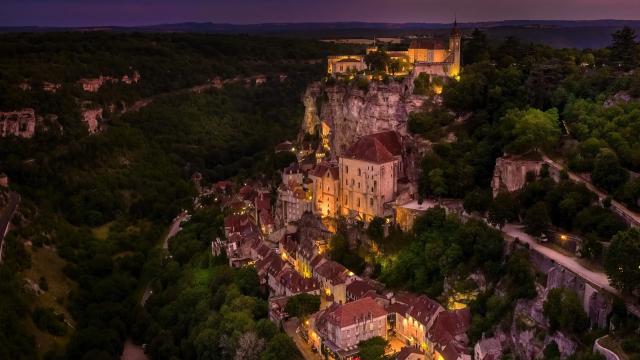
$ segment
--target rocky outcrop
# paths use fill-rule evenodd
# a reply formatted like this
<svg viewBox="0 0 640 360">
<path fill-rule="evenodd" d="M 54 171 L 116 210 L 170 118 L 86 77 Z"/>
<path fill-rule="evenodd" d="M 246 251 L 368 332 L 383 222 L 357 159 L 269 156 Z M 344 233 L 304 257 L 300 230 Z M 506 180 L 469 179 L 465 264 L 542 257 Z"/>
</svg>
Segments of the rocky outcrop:
<svg viewBox="0 0 640 360">
<path fill-rule="evenodd" d="M 36 128 L 36 121 L 37 121 L 34 109 L 28 108 L 17 111 L 7 112 L 0 112 L 0 137 L 15 136 L 25 138 L 30 138 L 34 136 Z"/>
<path fill-rule="evenodd" d="M 101 124 L 103 120 L 103 111 L 102 107 L 92 107 L 90 103 L 82 103 L 82 120 L 86 125 L 90 134 L 95 134 L 101 130 Z"/>
<path fill-rule="evenodd" d="M 523 158 L 511 156 L 506 156 L 496 159 L 496 161 L 492 182 L 492 188 L 494 197 L 501 191 L 511 192 L 519 190 L 526 184 L 527 178 L 527 173 L 532 173 L 536 176 L 538 176 L 543 164 L 543 160 Z"/>
<path fill-rule="evenodd" d="M 403 136 L 407 135 L 407 125 L 408 115 L 422 107 L 426 97 L 413 95 L 409 86 L 402 83 L 393 82 L 386 84 L 379 82 L 371 82 L 366 90 L 361 89 L 354 85 L 344 84 L 323 87 L 318 83 L 311 84 L 303 96 L 303 102 L 305 106 L 305 116 L 303 122 L 303 131 L 313 135 L 322 120 L 330 127 L 330 140 L 332 153 L 337 156 L 344 152 L 353 142 L 357 137 L 386 130 L 396 130 Z"/>
</svg>

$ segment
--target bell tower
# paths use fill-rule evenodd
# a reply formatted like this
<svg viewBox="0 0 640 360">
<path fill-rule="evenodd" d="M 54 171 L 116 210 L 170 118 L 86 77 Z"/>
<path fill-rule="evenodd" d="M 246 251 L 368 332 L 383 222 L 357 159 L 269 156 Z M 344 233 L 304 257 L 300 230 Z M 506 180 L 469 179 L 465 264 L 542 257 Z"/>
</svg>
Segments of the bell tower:
<svg viewBox="0 0 640 360">
<path fill-rule="evenodd" d="M 449 76 L 456 78 L 459 76 L 461 65 L 461 40 L 462 36 L 460 31 L 457 25 L 457 17 L 454 21 L 453 26 L 451 33 L 449 37 L 449 48 L 450 56 L 453 56 L 453 62 L 449 69 Z"/>
</svg>

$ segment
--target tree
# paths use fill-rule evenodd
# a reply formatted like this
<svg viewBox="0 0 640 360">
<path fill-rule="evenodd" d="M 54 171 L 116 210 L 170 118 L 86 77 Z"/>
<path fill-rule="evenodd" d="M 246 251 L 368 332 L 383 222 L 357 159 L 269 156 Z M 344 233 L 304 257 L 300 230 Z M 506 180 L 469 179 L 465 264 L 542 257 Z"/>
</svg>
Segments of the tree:
<svg viewBox="0 0 640 360">
<path fill-rule="evenodd" d="M 640 54 L 638 48 L 638 43 L 635 41 L 636 37 L 636 31 L 626 26 L 622 29 L 617 31 L 612 34 L 612 40 L 610 59 L 613 65 L 618 66 L 624 70 L 630 70 L 638 66 L 640 62 Z"/>
<path fill-rule="evenodd" d="M 639 262 L 640 256 L 640 230 L 633 228 L 615 235 L 607 252 L 605 260 L 605 270 L 609 278 L 614 285 L 625 292 L 629 293 L 640 289 L 640 266 Z"/>
<path fill-rule="evenodd" d="M 629 174 L 621 165 L 615 152 L 607 148 L 601 150 L 595 160 L 594 167 L 591 176 L 593 183 L 601 187 L 607 191 L 612 192 L 616 190 L 626 183 L 629 178 Z"/>
<path fill-rule="evenodd" d="M 508 259 L 506 268 L 507 272 L 508 292 L 511 299 L 519 299 L 521 298 L 530 299 L 535 297 L 537 293 L 535 285 L 535 273 L 526 253 L 519 251 L 512 254 Z"/>
<path fill-rule="evenodd" d="M 466 42 L 462 48 L 463 50 L 463 58 L 465 65 L 475 63 L 477 62 L 490 61 L 489 44 L 486 34 L 482 31 L 476 28 L 471 35 L 471 39 L 467 42 Z"/>
<path fill-rule="evenodd" d="M 550 223 L 550 219 L 548 213 L 546 205 L 544 202 L 538 202 L 526 211 L 524 219 L 525 228 L 528 233 L 534 236 L 539 236 L 545 232 L 549 227 Z"/>
<path fill-rule="evenodd" d="M 359 355 L 362 360 L 385 360 L 389 358 L 385 354 L 389 346 L 389 342 L 385 339 L 381 337 L 377 336 L 364 341 L 361 341 L 358 345 L 359 351 Z"/>
<path fill-rule="evenodd" d="M 390 58 L 388 54 L 383 50 L 377 50 L 379 51 L 372 52 L 366 55 L 365 60 L 371 71 L 378 72 L 386 72 L 388 66 L 390 62 Z"/>
<path fill-rule="evenodd" d="M 237 347 L 235 355 L 234 360 L 257 360 L 265 345 L 264 339 L 259 338 L 254 332 L 249 331 L 241 335 L 238 341 Z"/>
<path fill-rule="evenodd" d="M 413 93 L 417 95 L 428 95 L 430 92 L 430 75 L 426 73 L 420 73 L 414 80 L 414 89 Z"/>
<path fill-rule="evenodd" d="M 265 351 L 261 355 L 260 360 L 279 360 L 283 359 L 290 360 L 302 360 L 303 358 L 295 344 L 291 338 L 287 335 L 283 333 L 280 333 L 275 335 L 267 345 Z"/>
<path fill-rule="evenodd" d="M 444 177 L 444 171 L 438 168 L 433 170 L 429 172 L 428 177 L 431 187 L 432 195 L 439 198 L 447 194 L 447 183 Z"/>
<path fill-rule="evenodd" d="M 558 360 L 561 358 L 561 354 L 557 344 L 555 341 L 551 341 L 544 349 L 543 351 L 544 359 L 551 360 Z"/>
<path fill-rule="evenodd" d="M 293 317 L 296 317 L 301 320 L 306 318 L 309 315 L 318 311 L 320 306 L 320 296 L 303 293 L 294 296 L 289 299 L 285 307 L 285 310 L 287 314 Z"/>
<path fill-rule="evenodd" d="M 562 330 L 577 334 L 585 330 L 589 327 L 589 319 L 586 313 L 584 312 L 582 303 L 575 292 L 573 290 L 562 288 L 558 288 L 550 290 L 543 304 L 543 314 L 548 318 L 551 331 Z"/>
<path fill-rule="evenodd" d="M 501 228 L 507 223 L 517 219 L 518 211 L 518 205 L 513 195 L 505 192 L 501 192 L 494 198 L 489 207 L 488 219 L 490 223 Z"/>
<path fill-rule="evenodd" d="M 487 211 L 491 202 L 491 192 L 477 188 L 472 191 L 467 193 L 464 198 L 463 204 L 464 208 L 467 212 L 475 212 L 483 213 Z"/>
<path fill-rule="evenodd" d="M 511 153 L 522 154 L 534 150 L 547 150 L 553 147 L 558 141 L 561 133 L 559 126 L 559 115 L 557 109 L 553 108 L 544 112 L 538 109 L 530 108 L 526 110 L 510 110 L 502 120 L 502 126 L 505 127 L 510 134 L 512 141 L 507 145 L 506 150 Z"/>
<path fill-rule="evenodd" d="M 367 234 L 369 238 L 378 244 L 381 244 L 384 238 L 384 229 L 385 221 L 383 218 L 376 216 L 370 222 L 367 228 Z"/>
</svg>

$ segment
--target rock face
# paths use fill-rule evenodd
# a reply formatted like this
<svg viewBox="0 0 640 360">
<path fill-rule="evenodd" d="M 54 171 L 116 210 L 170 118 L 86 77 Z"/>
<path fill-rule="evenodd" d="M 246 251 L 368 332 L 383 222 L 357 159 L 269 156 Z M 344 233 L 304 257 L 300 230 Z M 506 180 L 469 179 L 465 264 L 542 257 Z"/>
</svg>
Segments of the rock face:
<svg viewBox="0 0 640 360">
<path fill-rule="evenodd" d="M 25 138 L 29 138 L 34 137 L 36 125 L 36 118 L 34 109 L 27 108 L 22 110 L 10 112 L 0 112 L 0 137 L 15 136 Z"/>
<path fill-rule="evenodd" d="M 506 156 L 496 159 L 496 162 L 492 182 L 492 188 L 494 198 L 500 191 L 512 192 L 523 188 L 526 183 L 526 179 L 527 173 L 532 173 L 538 176 L 543 164 L 542 160 L 523 159 L 516 157 Z"/>
<path fill-rule="evenodd" d="M 101 130 L 101 126 L 103 111 L 102 107 L 94 108 L 88 108 L 88 104 L 83 104 L 82 117 L 83 120 L 87 126 L 88 130 L 90 134 L 95 134 Z"/>
<path fill-rule="evenodd" d="M 303 96 L 303 102 L 305 106 L 305 116 L 303 122 L 303 131 L 308 133 L 315 134 L 321 121 L 325 122 L 330 128 L 330 140 L 332 153 L 337 156 L 341 155 L 358 137 L 369 134 L 387 130 L 394 130 L 403 135 L 407 135 L 407 122 L 409 113 L 418 110 L 424 103 L 426 97 L 412 95 L 410 85 L 403 83 L 393 82 L 389 84 L 378 82 L 371 82 L 366 91 L 352 85 L 340 84 L 323 88 L 319 83 L 311 84 Z M 318 112 L 318 102 L 322 103 Z"/>
</svg>

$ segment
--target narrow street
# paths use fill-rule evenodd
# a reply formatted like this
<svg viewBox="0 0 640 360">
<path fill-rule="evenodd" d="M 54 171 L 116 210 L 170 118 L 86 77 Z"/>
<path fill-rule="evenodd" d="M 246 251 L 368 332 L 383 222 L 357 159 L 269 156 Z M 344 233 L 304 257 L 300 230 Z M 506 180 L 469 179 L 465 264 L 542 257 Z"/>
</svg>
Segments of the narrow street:
<svg viewBox="0 0 640 360">
<path fill-rule="evenodd" d="M 296 331 L 298 324 L 298 320 L 294 318 L 295 319 L 291 319 L 284 323 L 284 329 L 288 336 L 293 339 L 296 345 L 303 356 L 307 360 L 317 360 L 322 358 L 318 353 L 314 353 L 311 349 L 311 345 L 305 342 Z"/>
</svg>

